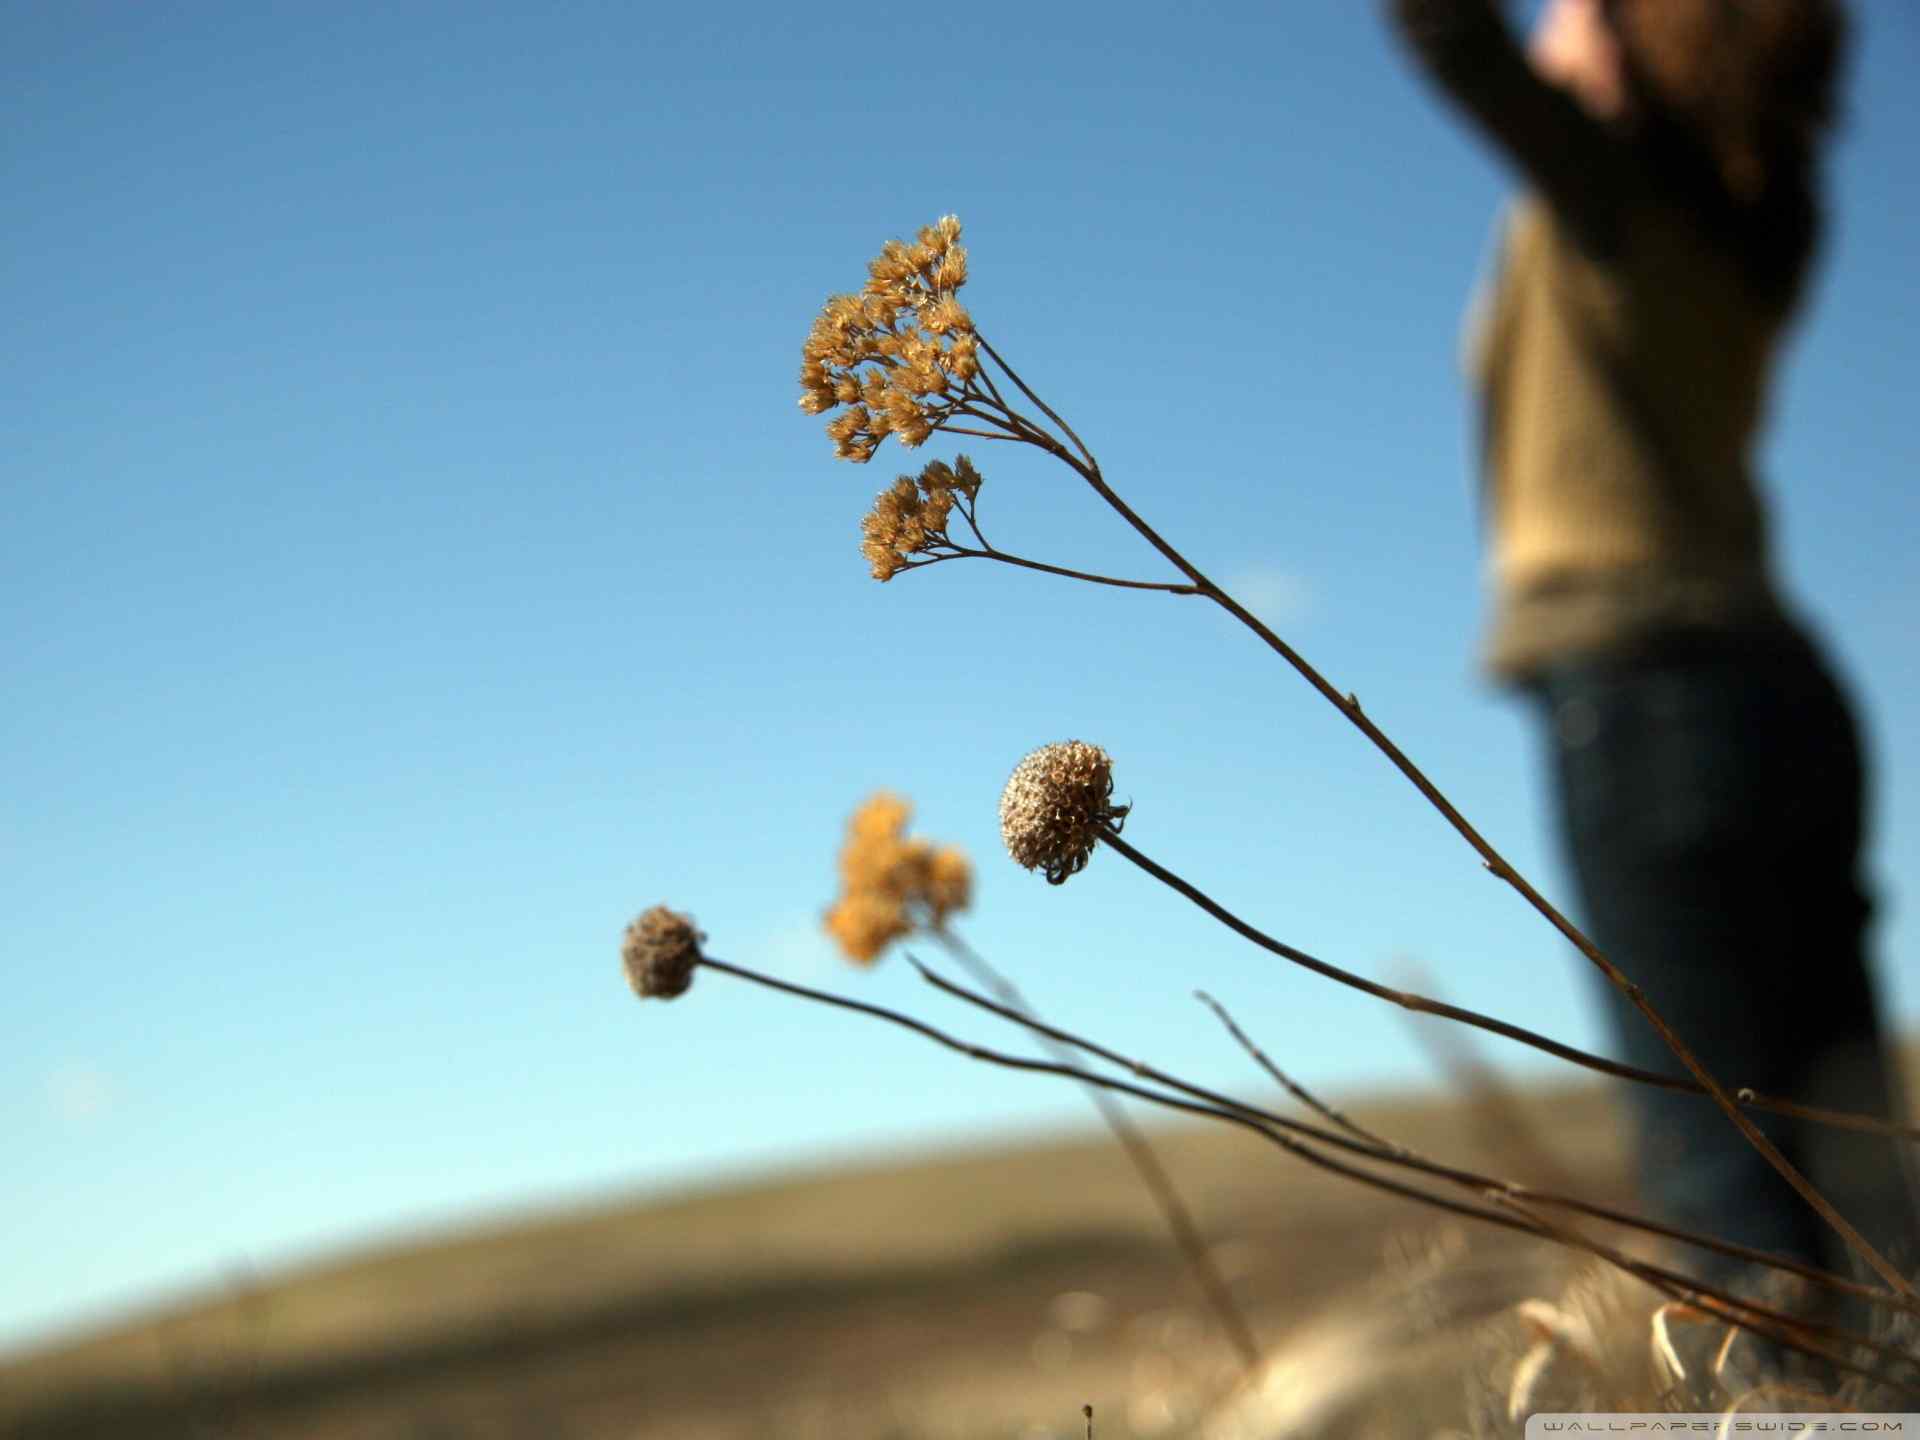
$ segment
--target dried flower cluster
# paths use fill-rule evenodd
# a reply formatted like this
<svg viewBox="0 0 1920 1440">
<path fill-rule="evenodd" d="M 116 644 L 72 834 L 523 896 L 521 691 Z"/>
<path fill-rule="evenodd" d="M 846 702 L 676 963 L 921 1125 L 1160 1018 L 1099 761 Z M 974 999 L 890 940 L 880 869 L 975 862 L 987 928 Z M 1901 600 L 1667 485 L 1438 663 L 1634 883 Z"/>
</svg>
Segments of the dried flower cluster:
<svg viewBox="0 0 1920 1440">
<path fill-rule="evenodd" d="M 928 841 L 904 837 L 911 808 L 901 798 L 881 791 L 868 799 L 852 816 L 839 860 L 843 892 L 824 917 L 825 927 L 852 961 L 872 965 L 889 944 L 924 926 L 938 929 L 952 913 L 965 909 L 971 897 L 971 868 L 962 851 L 949 847 L 936 849 Z"/>
<path fill-rule="evenodd" d="M 914 245 L 893 239 L 869 265 L 869 278 L 860 294 L 830 296 L 803 347 L 800 407 L 812 415 L 849 407 L 826 426 L 839 457 L 865 462 L 888 433 L 910 448 L 921 443 L 945 421 L 959 401 L 959 392 L 978 372 L 978 341 L 971 318 L 955 296 L 968 277 L 966 250 L 958 244 L 961 222 L 951 214 L 921 229 Z"/>
<path fill-rule="evenodd" d="M 692 981 L 693 972 L 701 957 L 700 944 L 706 937 L 694 928 L 691 918 L 673 911 L 661 904 L 645 910 L 626 928 L 622 949 L 622 961 L 629 982 L 639 998 L 671 999 L 687 991 Z"/>
<path fill-rule="evenodd" d="M 1059 884 L 1085 867 L 1105 825 L 1119 829 L 1130 807 L 1110 804 L 1113 786 L 1110 756 L 1100 747 L 1076 740 L 1046 745 L 1028 754 L 1015 768 L 1004 789 L 1000 804 L 1001 831 L 1012 859 L 1027 869 L 1042 869 L 1049 884 Z"/>
<path fill-rule="evenodd" d="M 929 463 L 917 477 L 901 475 L 890 488 L 880 493 L 862 524 L 864 553 L 874 578 L 884 582 L 907 566 L 909 555 L 935 556 L 950 545 L 945 529 L 957 494 L 970 505 L 977 495 L 982 479 L 966 455 L 959 455 L 952 467 L 938 460 Z"/>
</svg>

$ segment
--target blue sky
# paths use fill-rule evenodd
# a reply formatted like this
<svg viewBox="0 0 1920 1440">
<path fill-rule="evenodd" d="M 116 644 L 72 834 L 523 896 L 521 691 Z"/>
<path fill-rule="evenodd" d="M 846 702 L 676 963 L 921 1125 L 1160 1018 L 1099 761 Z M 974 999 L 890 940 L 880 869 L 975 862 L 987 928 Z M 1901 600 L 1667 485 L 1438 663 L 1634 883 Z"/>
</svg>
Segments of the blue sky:
<svg viewBox="0 0 1920 1440">
<path fill-rule="evenodd" d="M 1600 1041 L 1573 958 L 1333 712 L 1228 621 L 1191 600 L 1105 591 L 971 561 L 875 585 L 857 555 L 859 516 L 908 456 L 848 466 L 795 405 L 799 344 L 826 294 L 856 287 L 879 244 L 951 210 L 966 223 L 978 324 L 1091 444 L 1117 489 L 1360 699 L 1520 867 L 1563 898 L 1526 717 L 1471 670 L 1482 605 L 1457 329 L 1506 179 L 1394 55 L 1371 4 L 1144 8 L 985 5 L 936 16 L 813 7 L 10 5 L 0 11 L 0 180 L 12 203 L 0 257 L 0 591 L 5 805 L 0 805 L 0 1135 L 9 1153 L 0 1345 L 385 1234 L 851 1153 L 1080 1123 L 1082 1101 L 1063 1087 L 977 1069 L 908 1037 L 708 976 L 677 1005 L 638 1007 L 618 976 L 617 939 L 631 913 L 662 899 L 697 915 L 717 955 L 996 1035 L 890 966 L 849 972 L 817 933 L 846 812 L 883 785 L 914 800 L 917 832 L 968 849 L 980 875 L 966 935 L 1056 1017 L 1193 1077 L 1239 1085 L 1247 1071 L 1188 992 L 1208 986 L 1305 1082 L 1332 1090 L 1431 1078 L 1399 1014 L 1266 960 L 1110 854 L 1058 891 L 1004 860 L 994 822 L 1000 782 L 1028 748 L 1072 735 L 1109 748 L 1135 843 L 1294 943 L 1373 975 L 1416 958 L 1447 996 L 1582 1044 Z M 1868 0 L 1829 262 L 1779 390 L 1767 461 L 1784 577 L 1857 683 L 1876 750 L 1883 976 L 1900 1025 L 1919 1019 L 1920 788 L 1914 288 L 1920 24 L 1900 0 Z M 1167 574 L 1071 474 L 1035 452 L 978 448 L 990 534 L 1020 554 L 1144 579 Z M 1544 1065 L 1490 1042 L 1486 1058 L 1531 1075 Z"/>
</svg>

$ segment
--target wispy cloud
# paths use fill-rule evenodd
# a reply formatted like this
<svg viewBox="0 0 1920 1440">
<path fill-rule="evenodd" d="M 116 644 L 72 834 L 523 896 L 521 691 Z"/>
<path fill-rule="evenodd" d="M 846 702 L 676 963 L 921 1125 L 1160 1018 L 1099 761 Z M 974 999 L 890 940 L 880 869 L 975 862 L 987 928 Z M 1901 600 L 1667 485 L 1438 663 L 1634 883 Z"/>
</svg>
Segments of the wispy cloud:
<svg viewBox="0 0 1920 1440">
<path fill-rule="evenodd" d="M 56 1118 L 72 1127 L 87 1124 L 98 1119 L 110 1109 L 116 1098 L 116 1089 L 111 1076 L 100 1067 L 89 1062 L 70 1062 L 57 1067 L 46 1076 L 45 1093 L 49 1108 Z"/>
<path fill-rule="evenodd" d="M 1311 585 L 1302 576 L 1275 566 L 1262 565 L 1248 568 L 1232 575 L 1224 583 L 1228 592 L 1266 623 L 1276 628 L 1299 625 L 1309 620 L 1317 607 L 1317 597 Z"/>
</svg>

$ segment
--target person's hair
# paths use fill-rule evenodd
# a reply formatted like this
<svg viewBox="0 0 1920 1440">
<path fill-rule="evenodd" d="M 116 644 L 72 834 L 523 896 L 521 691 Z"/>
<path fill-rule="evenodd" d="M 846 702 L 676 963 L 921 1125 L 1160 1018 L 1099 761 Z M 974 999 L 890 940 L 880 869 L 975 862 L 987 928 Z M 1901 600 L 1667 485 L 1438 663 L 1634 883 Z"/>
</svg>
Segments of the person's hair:
<svg viewBox="0 0 1920 1440">
<path fill-rule="evenodd" d="M 1835 121 L 1850 27 L 1841 0 L 1609 0 L 1605 7 L 1637 84 L 1705 150 L 1732 199 L 1749 202 L 1781 186 L 1812 185 L 1822 142 Z"/>
<path fill-rule="evenodd" d="M 1797 302 L 1820 244 L 1822 225 L 1819 169 L 1824 141 L 1837 118 L 1849 30 L 1842 0 L 1601 0 L 1637 103 L 1635 126 L 1649 171 L 1728 249 L 1762 302 L 1788 310 Z"/>
</svg>

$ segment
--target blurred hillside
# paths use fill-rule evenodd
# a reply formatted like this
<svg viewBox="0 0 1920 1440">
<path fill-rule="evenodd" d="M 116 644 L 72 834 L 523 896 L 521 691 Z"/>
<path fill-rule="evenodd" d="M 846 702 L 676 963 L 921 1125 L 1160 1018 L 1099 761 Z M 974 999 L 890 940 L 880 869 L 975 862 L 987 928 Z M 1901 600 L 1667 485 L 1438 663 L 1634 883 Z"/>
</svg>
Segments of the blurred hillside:
<svg viewBox="0 0 1920 1440">
<path fill-rule="evenodd" d="M 696 1440 L 1082 1434 L 1081 1404 L 1097 1405 L 1101 1437 L 1182 1432 L 1237 1369 L 1128 1165 L 1106 1139 L 1076 1136 L 569 1212 L 357 1254 L 253 1283 L 0 1363 L 0 1435 L 15 1437 L 371 1437 L 375 1440 L 650 1437 Z M 1353 1302 L 1438 1256 L 1511 1254 L 1532 1242 L 1467 1234 L 1426 1208 L 1325 1175 L 1244 1133 L 1188 1126 L 1154 1133 L 1264 1346 L 1278 1346 L 1330 1306 Z M 1593 1087 L 1530 1093 L 1512 1115 L 1427 1097 L 1354 1104 L 1355 1118 L 1423 1150 L 1509 1179 L 1566 1185 L 1596 1198 L 1621 1199 L 1620 1156 L 1607 1101 Z M 1496 1310 L 1522 1296 L 1489 1294 Z"/>
</svg>

